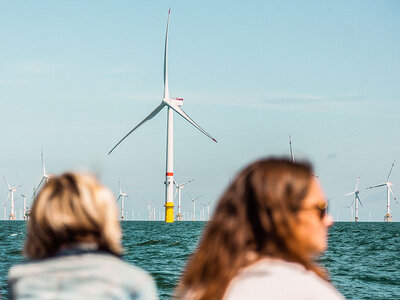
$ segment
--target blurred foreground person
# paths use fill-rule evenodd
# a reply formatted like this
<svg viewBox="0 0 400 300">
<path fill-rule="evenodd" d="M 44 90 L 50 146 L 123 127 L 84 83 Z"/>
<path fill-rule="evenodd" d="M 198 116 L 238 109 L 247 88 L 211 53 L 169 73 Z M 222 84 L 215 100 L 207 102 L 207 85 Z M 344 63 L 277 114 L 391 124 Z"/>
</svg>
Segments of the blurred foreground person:
<svg viewBox="0 0 400 300">
<path fill-rule="evenodd" d="M 140 269 L 129 265 L 121 260 L 122 249 L 121 244 L 121 231 L 117 216 L 117 209 L 114 197 L 110 191 L 91 176 L 72 173 L 66 173 L 60 176 L 49 179 L 34 201 L 28 225 L 24 253 L 30 260 L 26 263 L 12 267 L 9 272 L 9 293 L 10 299 L 124 299 L 150 300 L 157 299 L 154 282 L 149 275 Z"/>
<path fill-rule="evenodd" d="M 189 261 L 176 291 L 176 299 L 229 300 L 287 299 L 301 299 L 316 300 L 327 299 L 338 300 L 343 298 L 328 281 L 328 273 L 313 260 L 327 248 L 327 232 L 333 221 L 326 211 L 327 204 L 318 181 L 313 177 L 311 165 L 301 163 L 294 163 L 285 159 L 270 158 L 254 162 L 239 173 L 220 199 L 212 218 L 201 239 L 198 248 Z"/>
</svg>

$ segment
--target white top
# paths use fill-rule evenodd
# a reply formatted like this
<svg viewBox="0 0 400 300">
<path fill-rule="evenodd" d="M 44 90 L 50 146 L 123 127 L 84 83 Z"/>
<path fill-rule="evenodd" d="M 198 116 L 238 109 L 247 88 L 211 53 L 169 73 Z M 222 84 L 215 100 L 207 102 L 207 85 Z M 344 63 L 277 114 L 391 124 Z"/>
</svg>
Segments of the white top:
<svg viewBox="0 0 400 300">
<path fill-rule="evenodd" d="M 319 277 L 314 272 L 306 270 L 301 264 L 287 262 L 280 260 L 263 259 L 242 270 L 230 283 L 225 293 L 224 300 L 250 300 L 266 299 L 295 300 L 299 299 L 303 300 L 344 300 L 343 296 L 329 283 Z"/>
</svg>

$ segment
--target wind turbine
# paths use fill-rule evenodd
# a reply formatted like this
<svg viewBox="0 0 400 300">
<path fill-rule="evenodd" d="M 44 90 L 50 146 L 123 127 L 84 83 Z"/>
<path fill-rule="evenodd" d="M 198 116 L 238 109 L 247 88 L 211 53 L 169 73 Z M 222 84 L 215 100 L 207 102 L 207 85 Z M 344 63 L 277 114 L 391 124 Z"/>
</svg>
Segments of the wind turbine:
<svg viewBox="0 0 400 300">
<path fill-rule="evenodd" d="M 44 181 L 48 182 L 47 181 L 53 176 L 51 175 L 46 173 L 44 159 L 43 151 L 41 148 L 41 152 L 42 168 L 43 172 L 42 177 L 39 183 L 35 189 L 34 187 L 34 193 L 33 197 L 35 197 L 36 192 L 41 186 Z"/>
<path fill-rule="evenodd" d="M 291 136 L 289 134 L 289 141 L 290 149 L 291 157 L 293 164 L 295 161 L 294 154 L 292 148 Z"/>
<path fill-rule="evenodd" d="M 183 98 L 170 98 L 168 84 L 167 59 L 168 55 L 168 33 L 170 14 L 170 9 L 168 15 L 165 40 L 164 63 L 164 94 L 161 102 L 150 114 L 128 133 L 110 150 L 109 154 L 127 137 L 135 130 L 147 121 L 154 117 L 165 107 L 167 107 L 167 136 L 166 159 L 166 169 L 165 192 L 165 222 L 171 223 L 174 222 L 174 214 L 173 207 L 174 209 L 173 196 L 173 181 L 174 183 L 173 174 L 173 113 L 174 111 L 203 133 L 204 134 L 215 142 L 217 142 L 215 139 L 198 125 L 179 107 L 183 105 Z"/>
<path fill-rule="evenodd" d="M 362 208 L 362 203 L 360 199 L 359 194 L 358 186 L 360 179 L 360 177 L 359 176 L 356 184 L 355 189 L 353 192 L 345 194 L 344 196 L 354 195 L 354 200 L 352 204 L 354 203 L 355 205 L 355 217 L 354 221 L 357 222 L 358 222 L 359 218 L 358 213 L 358 202 Z"/>
<path fill-rule="evenodd" d="M 21 195 L 23 198 L 23 220 L 26 220 L 26 213 L 27 209 L 26 202 L 26 196 L 25 194 L 21 194 Z"/>
<path fill-rule="evenodd" d="M 177 189 L 174 196 L 174 200 L 176 197 L 177 192 L 178 194 L 178 215 L 177 213 L 176 220 L 178 221 L 182 221 L 181 206 L 181 191 L 187 183 L 189 183 L 193 181 L 194 180 L 190 180 L 186 182 L 178 185 L 174 180 L 174 183 Z"/>
<path fill-rule="evenodd" d="M 124 201 L 125 197 L 129 197 L 128 196 L 127 194 L 122 192 L 120 181 L 118 178 L 119 190 L 119 196 L 117 200 L 118 203 L 119 199 L 121 199 L 121 221 L 125 220 L 124 219 Z"/>
<path fill-rule="evenodd" d="M 391 193 L 393 197 L 396 202 L 397 203 L 398 203 L 396 198 L 391 188 L 389 187 L 393 186 L 394 183 L 393 182 L 389 182 L 389 180 L 393 167 L 395 163 L 395 159 L 393 162 L 387 178 L 386 182 L 381 184 L 369 187 L 366 189 L 378 188 L 376 187 L 386 186 L 387 190 L 387 212 L 385 216 L 384 217 L 384 221 L 389 222 L 393 221 L 392 220 L 392 218 L 390 206 L 390 195 Z"/>
<path fill-rule="evenodd" d="M 150 201 L 146 200 L 147 204 L 148 214 L 148 220 L 151 221 L 152 217 L 152 203 L 151 205 Z"/>
<path fill-rule="evenodd" d="M 196 204 L 196 200 L 201 196 L 197 196 L 194 200 L 188 192 L 187 193 L 192 201 L 193 203 L 193 221 L 195 221 L 196 214 L 195 213 L 196 209 L 195 211 Z"/>
<path fill-rule="evenodd" d="M 211 199 L 207 204 L 207 221 L 211 220 L 209 219 L 210 213 L 210 207 Z"/>
<path fill-rule="evenodd" d="M 16 192 L 18 188 L 22 186 L 23 185 L 19 185 L 15 187 L 11 187 L 5 177 L 4 175 L 3 177 L 5 182 L 8 188 L 7 200 L 6 200 L 7 202 L 10 197 L 11 194 L 11 210 L 9 219 L 12 220 L 16 220 L 15 211 L 14 194 L 14 192 Z"/>
</svg>

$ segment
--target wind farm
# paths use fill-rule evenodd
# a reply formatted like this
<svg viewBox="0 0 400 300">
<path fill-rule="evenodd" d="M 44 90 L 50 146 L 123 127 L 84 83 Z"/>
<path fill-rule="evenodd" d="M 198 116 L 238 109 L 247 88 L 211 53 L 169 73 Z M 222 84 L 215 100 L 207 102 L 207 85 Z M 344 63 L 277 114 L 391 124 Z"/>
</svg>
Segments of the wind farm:
<svg viewBox="0 0 400 300">
<path fill-rule="evenodd" d="M 396 134 L 400 128 L 400 91 L 397 84 L 400 73 L 400 3 L 396 1 L 336 1 L 327 3 L 313 1 L 201 2 L 175 1 L 171 4 L 158 0 L 150 2 L 120 1 L 81 2 L 55 1 L 25 2 L 23 6 L 11 0 L 3 3 L 0 30 L 7 39 L 0 49 L 0 122 L 3 128 L 0 143 L 0 174 L 3 178 L 0 187 L 0 236 L 3 259 L 0 263 L 0 298 L 7 298 L 7 271 L 11 265 L 23 260 L 21 250 L 32 208 L 43 187 L 56 176 L 68 171 L 93 174 L 111 191 L 121 229 L 125 259 L 152 274 L 162 300 L 170 299 L 189 256 L 194 251 L 204 229 L 210 226 L 221 198 L 237 180 L 238 172 L 255 160 L 265 157 L 285 157 L 290 162 L 309 162 L 324 193 L 322 201 L 329 201 L 327 214 L 335 217 L 335 223 L 329 230 L 329 246 L 320 262 L 331 274 L 332 280 L 346 299 L 400 299 L 396 284 L 399 280 L 397 256 L 400 208 L 397 202 L 400 192 L 398 163 L 400 147 Z M 303 213 L 305 218 L 315 214 L 314 209 Z"/>
<path fill-rule="evenodd" d="M 48 31 L 56 29 L 70 46 L 59 50 L 60 56 L 50 60 L 53 40 L 44 38 L 45 44 L 37 46 L 43 56 L 37 54 L 29 42 L 15 49 L 3 48 L 4 57 L 11 57 L 5 67 L 8 83 L 0 81 L 5 100 L 2 119 L 6 128 L 1 147 L 3 152 L 0 169 L 10 183 L 24 184 L 13 194 L 16 219 L 27 214 L 36 193 L 51 176 L 67 170 L 81 170 L 95 173 L 112 189 L 117 200 L 121 191 L 115 183 L 120 176 L 130 197 L 118 202 L 118 206 L 124 201 L 124 220 L 133 218 L 147 220 L 146 200 L 151 201 L 164 220 L 192 220 L 193 211 L 192 202 L 186 193 L 181 193 L 176 186 L 190 179 L 196 180 L 185 186 L 192 195 L 203 195 L 205 202 L 211 201 L 210 216 L 218 198 L 235 172 L 251 160 L 268 155 L 289 157 L 293 161 L 311 160 L 327 195 L 336 199 L 330 204 L 331 214 L 341 216 L 341 221 L 349 221 L 347 203 L 350 199 L 341 197 L 354 189 L 354 179 L 363 174 L 359 189 L 361 202 L 353 203 L 354 217 L 358 214 L 358 221 L 399 221 L 400 207 L 396 202 L 399 191 L 396 184 L 367 189 L 383 181 L 377 175 L 400 154 L 400 145 L 395 141 L 388 147 L 377 147 L 391 140 L 389 133 L 396 130 L 398 110 L 395 91 L 389 92 L 392 85 L 375 85 L 367 75 L 369 71 L 359 72 L 366 64 L 362 57 L 354 64 L 360 67 L 349 69 L 338 53 L 345 51 L 351 58 L 370 48 L 345 47 L 334 51 L 336 45 L 343 44 L 334 37 L 321 44 L 320 36 L 311 31 L 310 38 L 316 37 L 313 47 L 305 44 L 272 17 L 270 27 L 257 12 L 237 7 L 232 12 L 243 31 L 238 32 L 223 22 L 217 10 L 212 13 L 205 7 L 190 11 L 178 6 L 170 10 L 162 5 L 154 11 L 141 7 L 141 13 L 135 18 L 140 26 L 130 20 L 132 9 L 127 7 L 123 19 L 115 18 L 100 40 L 94 27 L 84 27 L 86 20 L 78 18 L 76 23 L 68 23 L 70 31 L 58 25 Z M 3 183 L 2 207 L 4 220 L 10 219 L 12 201 L 7 186 Z M 288 36 L 305 48 L 299 53 L 284 45 L 280 36 Z M 310 60 L 312 67 L 302 65 L 315 50 L 331 59 Z M 322 75 L 327 68 L 337 70 L 327 82 Z M 380 61 L 376 61 L 372 72 L 379 73 L 384 82 L 386 74 L 381 74 Z M 396 183 L 399 169 L 394 168 L 388 182 Z M 212 140 L 218 134 L 218 145 L 200 136 L 192 126 Z M 87 11 L 94 24 L 100 19 L 91 11 Z M 263 26 L 255 28 L 251 20 L 259 20 Z M 70 32 L 80 32 L 78 44 Z M 397 61 L 397 55 L 384 53 L 392 61 Z M 357 72 L 344 81 L 340 75 Z M 30 36 L 41 36 L 32 26 Z M 266 33 L 272 39 L 268 41 L 258 38 Z M 206 215 L 206 210 L 197 202 L 196 206 Z M 280 52 L 287 65 L 275 56 Z M 345 23 L 336 24 L 346 33 Z M 385 36 L 387 43 L 395 43 L 390 36 Z M 8 46 L 24 41 L 21 37 Z M 362 28 L 367 28 L 371 22 L 365 22 Z M 385 82 L 397 76 L 390 74 Z M 247 32 L 260 32 L 254 36 Z M 370 136 L 377 138 L 371 143 Z M 391 107 L 390 112 L 382 107 Z"/>
</svg>

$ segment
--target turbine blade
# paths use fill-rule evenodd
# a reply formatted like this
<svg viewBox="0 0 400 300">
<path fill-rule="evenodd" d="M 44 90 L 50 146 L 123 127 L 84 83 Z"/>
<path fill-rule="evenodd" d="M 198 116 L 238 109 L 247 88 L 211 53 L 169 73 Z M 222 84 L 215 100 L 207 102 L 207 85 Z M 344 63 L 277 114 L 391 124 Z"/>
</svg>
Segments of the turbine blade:
<svg viewBox="0 0 400 300">
<path fill-rule="evenodd" d="M 392 171 L 393 167 L 395 163 L 395 159 L 393 162 L 390 170 L 386 181 L 388 182 Z"/>
<path fill-rule="evenodd" d="M 368 187 L 367 189 L 370 189 L 378 187 L 385 186 L 386 184 L 387 183 L 383 183 L 378 185 Z"/>
<path fill-rule="evenodd" d="M 217 142 L 218 141 L 214 138 L 204 130 L 191 119 L 180 107 L 169 101 L 168 102 L 164 102 L 177 113 L 185 119 L 191 124 L 199 130 L 204 134 L 215 142 Z"/>
<path fill-rule="evenodd" d="M 359 176 L 357 181 L 356 186 L 354 191 L 356 192 L 358 188 L 358 185 L 360 180 L 360 176 Z"/>
<path fill-rule="evenodd" d="M 354 192 L 350 192 L 352 193 L 348 193 L 342 196 L 348 196 L 356 193 Z"/>
<path fill-rule="evenodd" d="M 175 191 L 174 197 L 174 201 L 175 201 L 178 190 L 177 188 Z"/>
<path fill-rule="evenodd" d="M 120 194 L 122 193 L 121 188 L 120 180 L 118 177 L 118 182 Z"/>
<path fill-rule="evenodd" d="M 11 188 L 8 182 L 5 177 L 6 176 L 3 176 L 4 180 L 7 185 L 9 190 L 11 189 Z"/>
<path fill-rule="evenodd" d="M 289 139 L 290 149 L 291 157 L 293 164 L 295 161 L 294 154 L 292 148 L 291 136 L 289 134 Z"/>
<path fill-rule="evenodd" d="M 362 208 L 363 206 L 361 200 L 358 195 L 357 197 L 356 197 L 359 202 L 361 206 Z"/>
<path fill-rule="evenodd" d="M 389 186 L 387 186 L 389 190 L 397 204 L 398 204 L 397 200 L 392 190 Z"/>
<path fill-rule="evenodd" d="M 44 160 L 43 154 L 43 150 L 41 148 L 41 158 L 42 162 L 43 176 L 47 175 L 46 174 Z"/>
<path fill-rule="evenodd" d="M 118 202 L 121 197 L 121 195 L 119 195 L 119 197 L 117 199 L 117 204 Z"/>
<path fill-rule="evenodd" d="M 194 180 L 189 180 L 184 183 L 179 185 L 182 186 L 183 186 L 187 184 L 188 183 L 192 182 Z"/>
<path fill-rule="evenodd" d="M 45 177 L 42 177 L 42 178 L 35 190 L 36 191 L 37 191 L 45 179 Z"/>
<path fill-rule="evenodd" d="M 192 197 L 191 196 L 187 190 L 186 192 L 189 196 L 192 201 L 194 201 Z"/>
<path fill-rule="evenodd" d="M 111 154 L 112 151 L 127 137 L 135 130 L 147 121 L 151 119 L 158 114 L 165 105 L 165 103 L 163 102 L 158 106 L 143 120 L 135 127 L 124 136 L 109 152 L 108 155 Z"/>
<path fill-rule="evenodd" d="M 164 99 L 169 99 L 168 76 L 167 67 L 168 49 L 168 33 L 169 27 L 170 13 L 170 9 L 169 9 L 167 22 L 166 31 L 165 43 L 164 60 Z"/>
</svg>

